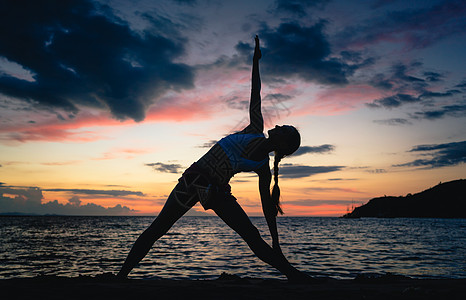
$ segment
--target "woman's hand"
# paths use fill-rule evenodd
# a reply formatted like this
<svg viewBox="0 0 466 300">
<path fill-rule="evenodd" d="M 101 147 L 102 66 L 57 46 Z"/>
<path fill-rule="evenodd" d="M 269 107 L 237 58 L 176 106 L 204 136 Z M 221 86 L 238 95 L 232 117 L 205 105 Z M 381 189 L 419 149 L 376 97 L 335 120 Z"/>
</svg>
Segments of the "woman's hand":
<svg viewBox="0 0 466 300">
<path fill-rule="evenodd" d="M 272 247 L 274 251 L 282 255 L 283 257 L 283 254 L 280 246 L 279 243 L 274 241 L 273 243 L 272 241 Z"/>
<path fill-rule="evenodd" d="M 260 48 L 258 35 L 256 35 L 255 38 L 255 44 L 254 57 L 255 61 L 257 58 L 257 60 L 261 58 L 261 52 Z"/>
</svg>

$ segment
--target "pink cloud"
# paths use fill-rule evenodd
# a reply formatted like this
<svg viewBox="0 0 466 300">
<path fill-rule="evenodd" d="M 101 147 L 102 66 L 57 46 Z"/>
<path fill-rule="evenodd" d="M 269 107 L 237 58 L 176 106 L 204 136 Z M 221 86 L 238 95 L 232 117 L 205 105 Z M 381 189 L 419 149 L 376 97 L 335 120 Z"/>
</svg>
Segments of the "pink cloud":
<svg viewBox="0 0 466 300">
<path fill-rule="evenodd" d="M 406 50 L 427 47 L 444 38 L 464 31 L 464 22 L 460 21 L 464 17 L 465 7 L 460 1 L 456 2 L 450 2 L 446 1 L 432 7 L 415 10 L 395 11 L 389 13 L 382 17 L 372 20 L 367 20 L 366 25 L 355 27 L 349 27 L 342 35 L 345 47 L 352 47 L 363 48 L 369 45 L 382 42 L 399 43 L 403 45 Z"/>
<path fill-rule="evenodd" d="M 358 190 L 354 188 L 347 188 L 329 187 L 312 187 L 308 188 L 303 189 L 308 193 L 313 193 L 314 191 L 319 192 L 335 192 L 354 193 L 361 193 L 365 194 L 365 192 Z"/>
<path fill-rule="evenodd" d="M 227 69 L 222 66 L 216 66 L 199 71 L 196 82 L 196 88 L 191 90 L 186 90 L 181 93 L 171 94 L 164 97 L 155 105 L 150 108 L 147 114 L 146 121 L 154 122 L 165 121 L 173 121 L 177 122 L 190 121 L 201 121 L 212 118 L 219 112 L 223 112 L 228 106 L 228 100 L 234 98 L 249 100 L 250 94 L 250 73 L 243 70 L 232 70 Z"/>
<path fill-rule="evenodd" d="M 198 120 L 203 120 L 211 117 L 212 111 L 209 106 L 202 103 L 208 101 L 190 101 L 189 100 L 180 105 L 167 104 L 162 107 L 155 107 L 149 110 L 145 122 L 178 122 Z M 176 103 L 180 101 L 175 97 L 173 100 Z"/>
<path fill-rule="evenodd" d="M 105 160 L 121 158 L 128 159 L 132 159 L 138 156 L 139 155 L 141 155 L 149 153 L 154 152 L 153 148 L 142 149 L 122 148 L 114 148 L 105 153 L 104 152 L 102 156 L 92 159 L 95 160 Z"/>
<path fill-rule="evenodd" d="M 131 120 L 121 121 L 115 119 L 107 112 L 101 110 L 82 108 L 78 114 L 72 118 L 57 118 L 57 114 L 43 111 L 32 114 L 11 116 L 9 122 L 0 126 L 0 141 L 7 144 L 22 143 L 34 141 L 61 142 L 90 142 L 106 138 L 102 134 L 97 131 L 95 127 L 133 126 L 135 122 Z M 177 106 L 179 101 L 168 101 L 164 106 L 155 106 L 149 110 L 148 115 L 145 122 L 175 121 L 177 122 L 190 120 L 207 117 L 210 112 L 207 105 L 197 105 L 193 102 L 189 102 L 181 106 Z"/>
<path fill-rule="evenodd" d="M 327 89 L 317 93 L 315 97 L 314 101 L 307 101 L 299 107 L 293 109 L 293 115 L 297 116 L 306 115 L 338 115 L 353 110 L 358 109 L 363 104 L 378 98 L 382 97 L 383 93 L 376 88 L 369 85 L 360 84 L 356 85 L 350 85 L 338 88 Z"/>
<path fill-rule="evenodd" d="M 24 117 L 18 119 L 5 126 L 0 129 L 0 141 L 7 143 L 38 141 L 44 141 L 87 142 L 93 141 L 104 138 L 92 130 L 87 128 L 98 126 L 111 126 L 120 125 L 123 123 L 109 118 L 108 115 L 100 113 L 94 115 L 88 111 L 83 111 L 79 115 L 74 118 L 65 120 L 59 120 L 55 115 L 51 114 L 44 117 L 44 114 L 38 115 L 38 120 L 33 122 L 27 122 Z"/>
<path fill-rule="evenodd" d="M 69 117 L 67 112 L 61 111 L 39 110 L 35 108 L 26 108 L 30 105 L 21 101 L 12 99 L 9 103 L 9 108 L 1 113 L 8 121 L 3 123 L 0 129 L 0 142 L 7 143 L 22 143 L 34 141 L 73 142 L 90 142 L 105 138 L 102 132 L 94 127 L 132 126 L 136 123 L 131 120 L 121 121 L 114 119 L 110 113 L 101 109 L 81 107 L 76 115 Z M 201 121 L 211 118 L 217 113 L 225 109 L 225 96 L 240 92 L 245 99 L 249 99 L 249 87 L 242 84 L 250 81 L 250 75 L 243 71 L 232 70 L 226 71 L 221 65 L 200 70 L 197 77 L 195 89 L 178 92 L 170 92 L 161 98 L 154 104 L 148 108 L 144 122 L 184 122 Z"/>
<path fill-rule="evenodd" d="M 79 163 L 81 161 L 76 160 L 72 160 L 70 161 L 54 162 L 47 162 L 41 163 L 42 165 L 51 166 L 58 166 L 71 165 Z"/>
</svg>

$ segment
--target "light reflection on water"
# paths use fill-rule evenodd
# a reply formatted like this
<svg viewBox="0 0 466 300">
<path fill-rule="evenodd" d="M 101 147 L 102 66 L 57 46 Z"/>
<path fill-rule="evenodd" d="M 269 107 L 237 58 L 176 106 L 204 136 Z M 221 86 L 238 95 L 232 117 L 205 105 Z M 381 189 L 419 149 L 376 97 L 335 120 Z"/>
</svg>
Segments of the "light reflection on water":
<svg viewBox="0 0 466 300">
<path fill-rule="evenodd" d="M 282 247 L 285 254 L 295 266 L 311 275 L 338 278 L 353 278 L 360 273 L 372 273 L 383 274 L 387 272 L 415 277 L 439 277 L 466 278 L 466 219 L 355 219 L 280 217 L 278 221 Z M 117 272 L 136 238 L 152 221 L 152 217 L 51 217 L 0 217 L 0 278 L 30 277 L 42 274 L 67 276 L 94 275 L 104 272 Z M 132 278 L 210 279 L 217 278 L 223 271 L 242 276 L 268 278 L 284 278 L 278 272 L 255 257 L 241 238 L 216 217 L 184 217 L 178 221 L 168 234 L 160 239 L 142 262 L 131 274 Z M 270 240 L 265 220 L 261 218 L 251 218 L 266 240 Z"/>
</svg>

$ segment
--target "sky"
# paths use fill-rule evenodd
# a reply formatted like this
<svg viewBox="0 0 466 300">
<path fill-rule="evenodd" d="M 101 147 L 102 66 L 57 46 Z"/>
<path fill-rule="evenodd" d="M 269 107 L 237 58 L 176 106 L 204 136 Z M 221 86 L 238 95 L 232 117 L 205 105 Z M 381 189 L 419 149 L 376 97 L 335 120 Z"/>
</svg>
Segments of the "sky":
<svg viewBox="0 0 466 300">
<path fill-rule="evenodd" d="M 279 124 L 291 124 L 299 129 L 302 139 L 301 147 L 295 154 L 282 160 L 280 167 L 281 202 L 286 216 L 339 216 L 375 197 L 387 195 L 397 196 L 419 192 L 442 182 L 466 178 L 466 1 L 315 0 L 265 1 L 168 0 L 30 1 L 23 2 L 0 0 L 0 213 L 15 212 L 35 214 L 104 215 L 156 215 L 184 170 L 201 157 L 215 141 L 246 126 L 249 120 L 248 109 L 254 36 L 259 35 L 262 51 L 261 70 L 263 115 L 267 129 Z M 253 173 L 240 173 L 231 179 L 232 192 L 249 215 L 261 215 L 257 176 Z M 198 205 L 190 212 L 194 215 L 214 214 Z"/>
</svg>

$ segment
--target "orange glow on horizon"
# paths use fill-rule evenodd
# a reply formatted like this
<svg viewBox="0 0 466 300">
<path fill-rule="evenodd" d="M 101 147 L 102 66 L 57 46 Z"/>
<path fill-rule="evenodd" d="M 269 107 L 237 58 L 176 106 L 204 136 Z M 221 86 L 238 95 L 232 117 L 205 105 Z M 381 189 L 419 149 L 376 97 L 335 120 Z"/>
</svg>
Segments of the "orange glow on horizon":
<svg viewBox="0 0 466 300">
<path fill-rule="evenodd" d="M 129 215 L 157 215 L 163 207 L 165 199 L 161 198 L 157 200 L 153 199 L 149 199 L 143 196 L 135 198 L 110 197 L 106 196 L 80 195 L 76 196 L 80 202 L 78 205 L 83 206 L 90 204 L 98 205 L 108 209 L 118 205 L 134 210 L 129 213 Z M 348 205 L 327 205 L 304 206 L 283 203 L 284 216 L 341 216 L 347 212 Z M 42 204 L 55 201 L 63 205 L 72 205 L 69 200 L 74 196 L 66 192 L 50 192 L 44 191 L 43 194 Z M 253 216 L 263 216 L 260 206 L 260 200 L 257 200 L 257 206 L 251 208 L 250 204 L 246 205 L 241 205 L 247 214 Z M 212 215 L 216 214 L 211 210 L 206 211 L 198 204 L 192 208 L 192 212 L 198 211 Z M 240 201 L 240 205 L 245 204 L 244 201 Z"/>
</svg>

